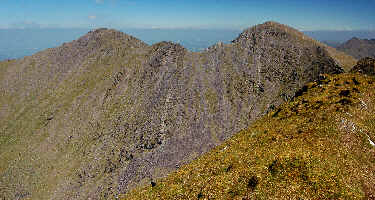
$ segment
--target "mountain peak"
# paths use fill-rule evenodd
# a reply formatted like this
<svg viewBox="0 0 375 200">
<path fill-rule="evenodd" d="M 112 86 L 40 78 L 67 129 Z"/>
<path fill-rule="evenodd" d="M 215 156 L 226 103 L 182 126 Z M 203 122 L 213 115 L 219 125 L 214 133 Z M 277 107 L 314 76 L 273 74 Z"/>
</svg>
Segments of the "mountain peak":
<svg viewBox="0 0 375 200">
<path fill-rule="evenodd" d="M 269 28 L 282 30 L 286 31 L 287 29 L 297 31 L 297 32 L 299 31 L 289 26 L 273 21 L 268 21 L 266 22 L 262 23 L 264 24 L 259 24 L 255 26 L 255 27 L 259 29 L 263 28 L 264 29 Z"/>
<path fill-rule="evenodd" d="M 351 39 L 344 43 L 344 44 L 351 45 L 356 45 L 364 42 L 360 39 L 356 37 L 352 37 Z"/>
<path fill-rule="evenodd" d="M 164 41 L 155 44 L 151 46 L 151 50 L 149 51 L 150 57 L 150 66 L 156 67 L 168 65 L 173 65 L 181 67 L 183 62 L 183 58 L 187 51 L 187 49 L 182 46 L 182 45 L 168 41 Z"/>
<path fill-rule="evenodd" d="M 364 58 L 367 57 L 375 57 L 375 40 L 363 39 L 358 38 L 356 37 L 351 38 L 351 39 L 337 47 L 337 49 L 342 51 L 358 59 Z"/>
<path fill-rule="evenodd" d="M 243 40 L 248 40 L 252 35 L 254 38 L 255 34 L 258 38 L 270 37 L 281 38 L 294 38 L 303 39 L 308 38 L 308 37 L 304 35 L 304 34 L 293 28 L 273 21 L 268 21 L 262 24 L 256 25 L 245 30 L 240 34 L 238 38 L 233 41 L 236 42 Z"/>
<path fill-rule="evenodd" d="M 266 58 L 273 60 L 276 59 L 280 62 L 289 63 L 288 67 L 294 66 L 296 69 L 302 65 L 306 65 L 306 63 L 301 63 L 301 56 L 309 57 L 309 60 L 325 58 L 326 64 L 320 66 L 322 70 L 326 66 L 337 66 L 329 69 L 334 71 L 325 72 L 330 73 L 332 72 L 339 73 L 343 71 L 342 67 L 332 53 L 328 50 L 326 46 L 307 36 L 295 29 L 285 25 L 275 22 L 270 21 L 252 27 L 246 30 L 237 37 L 233 42 L 238 47 L 250 50 L 254 54 L 258 54 L 260 60 L 264 59 L 263 63 L 269 62 L 269 67 L 273 67 L 278 66 L 276 70 L 283 70 L 286 66 L 279 66 L 275 63 L 270 63 Z M 318 70 L 316 66 L 312 67 L 314 70 Z M 260 61 L 255 60 L 256 63 Z"/>
<path fill-rule="evenodd" d="M 102 27 L 104 28 L 99 28 L 89 31 L 92 32 L 102 32 L 110 30 L 107 28 Z M 112 28 L 112 30 L 113 30 L 113 29 Z"/>
<path fill-rule="evenodd" d="M 147 46 L 145 43 L 138 39 L 134 37 L 117 30 L 113 29 L 104 28 L 100 28 L 88 32 L 87 34 L 81 37 L 77 40 L 77 42 L 83 44 L 87 44 L 91 41 L 92 42 L 96 42 L 100 44 L 103 44 L 103 42 L 110 42 L 119 43 L 117 42 L 124 43 L 128 43 L 128 44 L 133 46 L 142 47 Z"/>
<path fill-rule="evenodd" d="M 156 50 L 161 49 L 167 48 L 165 49 L 171 48 L 175 48 L 182 49 L 186 50 L 186 48 L 181 45 L 182 44 L 172 42 L 170 41 L 161 41 L 163 42 L 159 42 L 152 45 L 152 49 Z"/>
<path fill-rule="evenodd" d="M 260 46 L 260 48 L 264 48 L 261 46 L 276 48 L 276 45 L 284 51 L 289 51 L 294 48 L 298 48 L 302 47 L 315 49 L 323 54 L 325 54 L 334 59 L 335 62 L 348 72 L 350 68 L 355 65 L 356 61 L 354 58 L 326 45 L 320 42 L 315 40 L 301 32 L 296 29 L 289 26 L 272 21 L 268 21 L 266 22 L 249 28 L 245 30 L 234 40 L 232 42 L 246 48 L 253 48 L 253 50 L 256 50 L 255 46 Z"/>
<path fill-rule="evenodd" d="M 360 40 L 360 39 L 356 37 L 352 37 L 351 41 L 352 40 Z"/>
</svg>

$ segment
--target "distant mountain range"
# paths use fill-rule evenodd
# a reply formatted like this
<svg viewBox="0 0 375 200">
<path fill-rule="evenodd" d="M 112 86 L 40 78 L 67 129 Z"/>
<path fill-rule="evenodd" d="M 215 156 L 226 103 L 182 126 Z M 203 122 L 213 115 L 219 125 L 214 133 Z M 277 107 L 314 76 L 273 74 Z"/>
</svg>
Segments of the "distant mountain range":
<svg viewBox="0 0 375 200">
<path fill-rule="evenodd" d="M 91 31 L 75 40 L 22 58 L 0 62 L 0 199 L 114 199 L 128 193 L 124 198 L 137 199 L 242 199 L 297 198 L 316 199 L 365 198 L 375 194 L 374 149 L 371 145 L 374 140 L 374 78 L 358 74 L 347 74 L 356 63 L 356 59 L 309 37 L 296 29 L 274 22 L 267 22 L 247 29 L 227 43 L 219 42 L 199 52 L 191 52 L 180 44 L 166 41 L 150 45 L 135 37 L 116 30 L 103 28 Z M 362 68 L 355 72 L 368 71 L 370 67 Z"/>
<path fill-rule="evenodd" d="M 366 57 L 370 57 L 375 58 L 375 39 L 361 39 L 354 37 L 353 38 L 342 44 L 337 47 L 337 49 L 346 53 L 358 59 Z"/>
</svg>

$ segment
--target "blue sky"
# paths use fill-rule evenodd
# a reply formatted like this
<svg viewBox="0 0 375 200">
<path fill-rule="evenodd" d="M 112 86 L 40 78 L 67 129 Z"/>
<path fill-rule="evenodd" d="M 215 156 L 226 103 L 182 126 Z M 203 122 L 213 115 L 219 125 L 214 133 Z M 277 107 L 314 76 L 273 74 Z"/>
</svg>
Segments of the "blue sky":
<svg viewBox="0 0 375 200">
<path fill-rule="evenodd" d="M 57 1 L 47 0 L 0 0 L 0 28 L 54 27 L 77 28 L 107 27 L 120 29 L 129 27 L 134 28 L 200 28 L 241 29 L 270 20 L 290 25 L 301 30 L 375 30 L 375 0 L 265 0 L 261 1 L 243 0 L 119 0 L 61 0 Z"/>
</svg>

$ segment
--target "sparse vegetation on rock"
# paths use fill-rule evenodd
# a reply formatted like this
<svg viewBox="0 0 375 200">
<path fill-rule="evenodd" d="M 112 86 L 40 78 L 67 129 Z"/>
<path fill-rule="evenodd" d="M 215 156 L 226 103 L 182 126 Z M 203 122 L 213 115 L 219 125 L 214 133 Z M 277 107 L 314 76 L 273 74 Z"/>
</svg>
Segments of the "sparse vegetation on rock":
<svg viewBox="0 0 375 200">
<path fill-rule="evenodd" d="M 358 61 L 357 65 L 354 66 L 351 70 L 351 72 L 357 72 L 365 74 L 374 76 L 375 74 L 375 59 L 367 57 L 368 58 L 364 58 Z"/>
<path fill-rule="evenodd" d="M 340 74 L 342 75 L 323 76 L 320 80 L 307 84 L 301 95 L 289 102 L 282 105 L 254 123 L 248 128 L 238 133 L 218 147 L 163 179 L 157 180 L 155 187 L 146 186 L 132 191 L 123 197 L 123 199 L 300 199 L 371 199 L 375 197 L 375 160 L 374 156 L 375 150 L 375 125 L 375 119 L 373 115 L 375 106 L 375 78 L 358 74 Z"/>
<path fill-rule="evenodd" d="M 23 198 L 38 199 L 104 199 L 116 197 L 139 185 L 148 184 L 157 189 L 161 185 L 154 181 L 176 170 L 223 142 L 237 132 L 247 127 L 258 118 L 270 112 L 286 101 L 293 99 L 297 91 L 308 82 L 316 80 L 324 73 L 336 74 L 344 71 L 341 62 L 323 45 L 286 26 L 272 21 L 246 30 L 230 44 L 217 44 L 202 52 L 190 52 L 180 45 L 169 42 L 163 42 L 150 46 L 135 38 L 115 30 L 103 29 L 92 31 L 77 40 L 52 49 L 48 49 L 23 59 L 0 62 L 0 198 L 11 199 Z M 255 174 L 248 174 L 239 183 L 255 191 L 262 183 L 262 177 Z M 275 166 L 288 166 L 295 160 L 280 160 Z M 351 100 L 346 98 L 341 104 L 349 104 Z M 232 171 L 232 167 L 227 166 L 226 170 Z M 202 197 L 207 193 L 195 194 Z"/>
</svg>

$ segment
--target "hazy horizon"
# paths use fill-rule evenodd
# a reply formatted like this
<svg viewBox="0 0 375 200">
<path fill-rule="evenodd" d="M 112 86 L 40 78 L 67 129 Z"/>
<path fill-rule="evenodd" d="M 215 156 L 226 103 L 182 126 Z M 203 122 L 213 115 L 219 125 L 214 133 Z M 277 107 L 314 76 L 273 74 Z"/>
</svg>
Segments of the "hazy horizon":
<svg viewBox="0 0 375 200">
<path fill-rule="evenodd" d="M 31 55 L 44 49 L 56 47 L 65 42 L 69 42 L 77 39 L 93 29 L 85 28 L 69 28 L 71 29 L 63 28 L 27 28 L 25 29 L 0 29 L 0 60 L 9 59 L 13 59 Z M 224 29 L 165 29 L 128 28 L 119 30 L 133 36 L 151 45 L 158 42 L 165 41 L 171 41 L 177 43 L 179 43 L 191 51 L 201 51 L 215 44 L 220 41 L 226 43 L 227 43 L 236 38 L 242 31 L 238 30 Z M 305 31 L 304 33 L 317 40 L 324 42 L 341 43 L 353 37 L 357 37 L 363 39 L 370 39 L 375 38 L 375 31 L 324 31 Z"/>
<path fill-rule="evenodd" d="M 76 39 L 93 29 L 104 27 L 117 29 L 134 36 L 149 44 L 167 40 L 180 43 L 191 51 L 200 51 L 220 41 L 225 42 L 231 41 L 246 28 L 269 21 L 275 21 L 292 27 L 302 31 L 318 40 L 336 43 L 341 42 L 355 36 L 361 38 L 375 38 L 375 16 L 372 11 L 375 6 L 375 0 L 363 0 L 354 2 L 350 0 L 333 0 L 329 1 L 317 0 L 307 0 L 303 1 L 295 0 L 284 1 L 274 0 L 259 1 L 251 0 L 246 1 L 240 0 L 207 0 L 203 1 L 195 0 L 186 1 L 156 0 L 84 0 L 77 1 L 71 0 L 60 1 L 38 0 L 29 1 L 23 0 L 3 0 L 0 9 L 0 59 L 13 58 L 18 58 L 29 55 L 44 49 L 59 46 L 64 42 L 68 42 Z"/>
<path fill-rule="evenodd" d="M 247 1 L 239 0 L 209 0 L 201 1 L 197 0 L 183 1 L 161 0 L 88 0 L 75 1 L 71 0 L 61 1 L 36 0 L 32 1 L 18 0 L 3 0 L 0 9 L 0 28 L 89 28 L 106 27 L 119 29 L 128 28 L 199 28 L 210 29 L 215 28 L 240 30 L 265 21 L 276 21 L 305 31 L 318 30 L 375 30 L 375 16 L 373 12 L 375 1 L 371 0 L 351 1 L 353 0 L 333 0 L 329 1 L 317 0 L 309 0 L 301 1 L 297 0 L 283 1 L 275 0 L 257 1 L 251 0 Z"/>
</svg>

